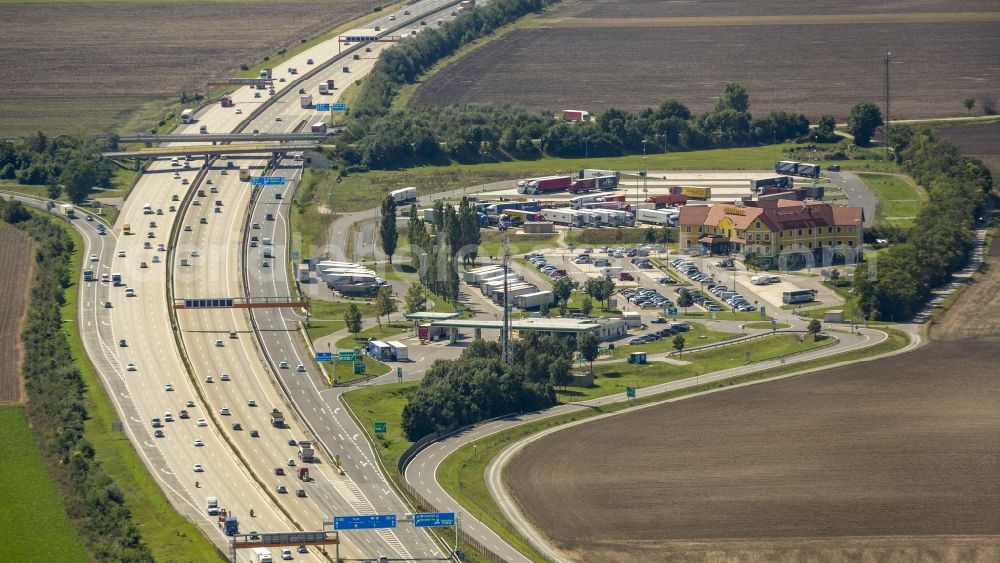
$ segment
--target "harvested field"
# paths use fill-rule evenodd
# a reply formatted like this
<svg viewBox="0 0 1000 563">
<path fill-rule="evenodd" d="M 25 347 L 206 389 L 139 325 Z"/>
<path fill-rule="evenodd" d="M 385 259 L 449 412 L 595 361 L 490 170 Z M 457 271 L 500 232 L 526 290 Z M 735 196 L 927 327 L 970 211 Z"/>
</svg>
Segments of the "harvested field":
<svg viewBox="0 0 1000 563">
<path fill-rule="evenodd" d="M 33 261 L 31 240 L 21 232 L 8 225 L 1 225 L 0 230 L 0 263 L 5 265 L 6 273 L 0 277 L 0 295 L 5 296 L 0 302 L 0 404 L 9 404 L 20 403 L 23 399 L 23 381 L 20 368 L 23 357 L 23 348 L 21 333 L 28 302 Z"/>
<path fill-rule="evenodd" d="M 0 83 L 0 134 L 7 136 L 29 133 L 39 129 L 52 133 L 70 132 L 74 127 L 109 130 L 124 123 L 145 101 L 177 99 L 182 91 L 204 90 L 207 80 L 231 76 L 241 63 L 253 64 L 265 55 L 273 55 L 279 47 L 287 47 L 369 12 L 377 0 L 338 0 L 332 4 L 309 1 L 280 2 L 188 2 L 165 4 L 67 4 L 56 7 L 45 4 L 0 4 L 0 60 L 5 61 L 7 75 L 18 78 Z"/>
<path fill-rule="evenodd" d="M 994 2 L 892 1 L 877 4 L 822 1 L 805 3 L 732 0 L 711 3 L 607 0 L 569 3 L 555 9 L 535 28 L 518 30 L 467 55 L 427 80 L 411 99 L 410 105 L 439 105 L 463 102 L 518 102 L 534 109 L 557 111 L 569 107 L 598 111 L 611 106 L 633 110 L 657 105 L 667 97 L 676 97 L 697 113 L 711 108 L 726 82 L 739 81 L 750 93 L 753 113 L 760 115 L 773 110 L 801 112 L 814 119 L 827 112 L 843 121 L 852 105 L 864 99 L 881 101 L 883 73 L 881 52 L 892 51 L 893 117 L 964 116 L 963 98 L 1000 90 L 1000 64 L 994 54 L 1000 49 L 1000 15 Z"/>
<path fill-rule="evenodd" d="M 941 137 L 955 144 L 961 153 L 978 158 L 990 169 L 995 178 L 1000 176 L 1000 121 L 986 124 L 968 124 L 938 127 L 937 131 Z"/>
<path fill-rule="evenodd" d="M 999 272 L 993 270 L 965 293 L 932 334 L 940 338 L 911 353 L 791 379 L 722 392 L 628 413 L 564 430 L 531 444 L 508 470 L 507 481 L 523 511 L 560 548 L 579 559 L 610 561 L 658 560 L 823 561 L 995 561 L 1000 559 L 1000 518 L 995 510 L 1000 491 L 1000 414 L 995 398 L 1000 391 L 1000 331 Z M 1000 258 L 1000 247 L 993 247 L 993 259 Z"/>
</svg>

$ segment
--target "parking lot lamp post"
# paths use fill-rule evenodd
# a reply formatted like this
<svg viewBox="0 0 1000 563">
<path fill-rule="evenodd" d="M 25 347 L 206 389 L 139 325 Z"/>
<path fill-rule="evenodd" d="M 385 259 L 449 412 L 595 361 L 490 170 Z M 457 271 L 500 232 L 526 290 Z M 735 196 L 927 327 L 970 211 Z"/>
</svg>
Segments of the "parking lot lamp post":
<svg viewBox="0 0 1000 563">
<path fill-rule="evenodd" d="M 585 137 L 584 142 L 585 140 L 585 165 L 584 167 L 586 170 L 588 162 L 589 158 L 589 137 Z"/>
</svg>

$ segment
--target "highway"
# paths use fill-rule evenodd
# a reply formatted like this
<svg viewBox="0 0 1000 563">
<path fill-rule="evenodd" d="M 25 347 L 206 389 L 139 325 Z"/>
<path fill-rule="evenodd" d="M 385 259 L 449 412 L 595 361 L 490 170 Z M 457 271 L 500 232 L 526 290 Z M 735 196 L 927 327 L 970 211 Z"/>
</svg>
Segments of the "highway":
<svg viewBox="0 0 1000 563">
<path fill-rule="evenodd" d="M 307 497 L 272 492 L 279 482 L 294 491 L 299 485 L 291 476 L 279 480 L 272 472 L 296 454 L 284 441 L 298 431 L 272 429 L 266 419 L 271 406 L 284 403 L 253 345 L 244 314 L 231 311 L 181 311 L 177 319 L 181 343 L 191 363 L 190 374 L 174 338 L 167 300 L 168 274 L 176 274 L 175 294 L 226 291 L 239 293 L 240 231 L 249 197 L 237 174 L 209 173 L 225 201 L 216 215 L 213 205 L 183 206 L 191 190 L 209 188 L 195 180 L 202 162 L 194 159 L 190 168 L 172 167 L 168 161 L 154 161 L 139 180 L 125 204 L 109 242 L 91 241 L 99 252 L 93 265 L 101 273 L 121 272 L 124 285 L 113 289 L 100 281 L 81 301 L 89 304 L 89 313 L 81 314 L 88 349 L 117 405 L 137 448 L 174 503 L 221 547 L 226 540 L 204 508 L 205 496 L 214 496 L 241 519 L 241 530 L 319 529 L 320 521 L 356 499 L 348 480 L 338 480 L 327 467 L 311 466 L 316 481 L 305 484 Z M 267 97 L 245 87 L 234 93 L 235 107 L 208 106 L 197 113 L 196 123 L 181 125 L 175 133 L 193 135 L 204 125 L 210 132 L 233 131 Z M 248 126 L 262 131 L 289 132 L 316 117 L 314 110 L 300 107 L 296 91 L 279 99 Z M 286 67 L 296 66 L 307 71 L 306 58 L 322 62 L 338 50 L 337 42 L 328 42 L 305 51 L 274 72 L 277 96 L 291 80 Z M 413 535 L 414 547 L 387 539 L 367 547 L 364 556 L 386 553 L 409 559 L 408 548 L 420 554 L 437 550 L 422 532 Z M 351 61 L 352 79 L 366 73 L 385 44 L 379 43 L 360 61 Z M 191 232 L 181 230 L 174 261 L 156 245 L 168 245 L 171 229 L 191 224 Z M 163 423 L 164 438 L 155 438 L 150 421 L 170 411 L 173 421 Z M 355 534 L 342 547 L 343 556 L 356 557 L 363 555 L 352 543 Z M 315 91 L 321 77 L 297 86 Z M 135 235 L 121 236 L 125 224 L 130 225 Z M 234 431 L 232 425 L 238 418 L 246 430 Z M 203 378 L 210 373 L 220 377 L 210 384 Z M 238 329 L 237 339 L 228 339 L 228 330 Z M 150 204 L 155 214 L 144 214 L 143 205 Z M 251 428 L 260 431 L 260 438 L 249 438 Z M 219 381 L 230 369 L 232 382 Z M 191 418 L 180 419 L 180 410 L 187 409 Z M 247 400 L 255 399 L 259 407 L 248 407 Z M 231 415 L 219 414 L 222 407 L 229 407 Z M 126 285 L 136 296 L 125 297 Z M 355 436 L 358 430 L 346 419 Z"/>
</svg>

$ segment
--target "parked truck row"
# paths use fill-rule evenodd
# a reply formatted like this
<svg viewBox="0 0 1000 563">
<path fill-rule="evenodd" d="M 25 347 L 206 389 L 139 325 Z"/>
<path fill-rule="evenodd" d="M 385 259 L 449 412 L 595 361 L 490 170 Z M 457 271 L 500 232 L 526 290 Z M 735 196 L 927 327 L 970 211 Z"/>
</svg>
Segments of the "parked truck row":
<svg viewBox="0 0 1000 563">
<path fill-rule="evenodd" d="M 820 166 L 816 164 L 803 163 L 794 161 L 778 161 L 775 165 L 774 172 L 781 175 L 798 176 L 813 178 L 818 178 L 820 173 Z"/>
</svg>

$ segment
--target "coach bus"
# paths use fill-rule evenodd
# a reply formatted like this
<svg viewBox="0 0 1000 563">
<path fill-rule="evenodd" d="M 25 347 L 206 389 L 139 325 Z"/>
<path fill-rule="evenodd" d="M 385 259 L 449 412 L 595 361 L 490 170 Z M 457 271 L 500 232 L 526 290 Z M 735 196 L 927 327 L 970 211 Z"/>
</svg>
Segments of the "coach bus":
<svg viewBox="0 0 1000 563">
<path fill-rule="evenodd" d="M 806 303 L 814 301 L 816 291 L 811 289 L 802 290 L 784 291 L 782 295 L 783 303 L 786 304 L 791 304 Z"/>
</svg>

